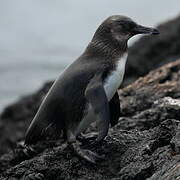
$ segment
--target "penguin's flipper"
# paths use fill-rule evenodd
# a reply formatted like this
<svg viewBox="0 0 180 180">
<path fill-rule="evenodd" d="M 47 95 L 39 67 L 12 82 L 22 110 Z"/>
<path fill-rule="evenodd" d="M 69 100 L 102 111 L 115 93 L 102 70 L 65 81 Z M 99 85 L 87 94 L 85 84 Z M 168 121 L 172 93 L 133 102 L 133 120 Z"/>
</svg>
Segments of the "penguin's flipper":
<svg viewBox="0 0 180 180">
<path fill-rule="evenodd" d="M 102 77 L 102 73 L 101 73 L 94 75 L 94 76 L 90 81 L 86 88 L 85 92 L 85 96 L 88 101 L 91 105 L 94 111 L 94 113 L 98 122 L 98 130 L 99 132 L 96 142 L 98 142 L 104 139 L 107 135 L 109 128 L 110 118 L 109 105 L 107 97 L 103 86 Z"/>
<path fill-rule="evenodd" d="M 115 126 L 118 122 L 120 115 L 120 104 L 118 92 L 116 92 L 113 97 L 110 101 L 109 103 L 110 113 L 110 121 L 111 127 Z"/>
</svg>

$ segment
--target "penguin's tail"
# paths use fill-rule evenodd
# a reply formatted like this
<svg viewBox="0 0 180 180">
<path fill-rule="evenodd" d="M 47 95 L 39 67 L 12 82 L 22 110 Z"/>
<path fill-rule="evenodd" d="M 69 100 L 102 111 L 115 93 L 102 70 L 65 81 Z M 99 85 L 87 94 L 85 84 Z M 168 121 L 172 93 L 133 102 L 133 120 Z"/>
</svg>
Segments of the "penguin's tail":
<svg viewBox="0 0 180 180">
<path fill-rule="evenodd" d="M 45 119 L 40 119 L 36 116 L 35 116 L 30 125 L 26 133 L 24 144 L 26 145 L 30 145 L 35 144 L 39 141 L 45 138 L 45 135 L 47 131 L 52 124 L 52 122 L 47 121 L 46 117 Z"/>
<path fill-rule="evenodd" d="M 57 128 L 60 132 L 61 130 L 61 124 L 63 120 L 58 116 L 60 116 L 60 110 L 57 105 L 56 103 L 52 102 L 48 103 L 43 103 L 39 109 L 37 113 L 31 123 L 26 133 L 24 145 L 31 145 L 35 144 L 39 141 L 41 140 L 45 140 L 48 134 L 50 129 L 52 130 L 55 126 L 55 132 L 53 129 L 52 133 L 54 134 L 58 131 L 56 131 Z M 59 113 L 57 113 L 58 111 Z"/>
</svg>

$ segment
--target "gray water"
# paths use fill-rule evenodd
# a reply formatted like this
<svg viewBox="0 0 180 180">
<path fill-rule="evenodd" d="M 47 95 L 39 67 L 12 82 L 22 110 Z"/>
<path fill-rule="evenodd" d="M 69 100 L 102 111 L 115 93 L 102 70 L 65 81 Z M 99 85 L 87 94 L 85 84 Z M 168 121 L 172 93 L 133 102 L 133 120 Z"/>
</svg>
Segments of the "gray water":
<svg viewBox="0 0 180 180">
<path fill-rule="evenodd" d="M 33 92 L 42 86 L 43 82 L 56 78 L 64 68 L 80 55 L 90 40 L 94 32 L 100 23 L 107 17 L 114 14 L 121 14 L 129 16 L 138 22 L 145 25 L 154 26 L 161 22 L 174 17 L 180 13 L 180 0 L 174 0 L 168 1 L 164 0 L 152 1 L 144 0 L 127 0 L 123 1 L 117 0 L 37 0 L 0 0 L 0 111 L 8 104 L 16 101 L 22 96 Z"/>
</svg>

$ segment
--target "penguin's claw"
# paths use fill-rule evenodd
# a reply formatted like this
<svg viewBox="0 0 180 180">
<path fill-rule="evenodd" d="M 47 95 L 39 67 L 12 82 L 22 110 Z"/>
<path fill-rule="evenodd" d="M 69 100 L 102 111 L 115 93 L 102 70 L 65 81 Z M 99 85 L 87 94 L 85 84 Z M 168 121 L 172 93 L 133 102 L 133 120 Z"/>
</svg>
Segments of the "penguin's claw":
<svg viewBox="0 0 180 180">
<path fill-rule="evenodd" d="M 89 150 L 82 150 L 83 153 L 81 157 L 89 162 L 93 164 L 96 164 L 97 159 L 96 161 L 96 156 L 94 156 L 93 152 L 92 152 Z"/>
<path fill-rule="evenodd" d="M 93 164 L 96 164 L 97 161 L 104 159 L 104 157 L 97 154 L 87 149 L 81 149 L 77 141 L 76 142 L 70 143 L 70 145 L 73 149 L 76 154 L 80 157 Z"/>
<path fill-rule="evenodd" d="M 77 140 L 84 144 L 87 144 L 92 141 L 93 142 L 97 137 L 97 133 L 93 133 L 83 134 L 81 133 L 77 138 Z"/>
<path fill-rule="evenodd" d="M 96 164 L 98 161 L 103 160 L 106 158 L 103 156 L 101 156 L 96 153 L 86 149 L 85 149 L 81 151 L 85 152 L 84 153 L 84 158 L 88 161 L 94 164 Z"/>
<path fill-rule="evenodd" d="M 89 142 L 83 145 L 83 149 L 84 147 L 85 149 L 87 148 L 90 149 L 88 148 L 92 149 L 96 149 L 100 144 L 101 146 L 102 141 L 99 141 L 95 139 L 96 140 L 89 140 Z"/>
<path fill-rule="evenodd" d="M 92 141 L 92 139 L 89 144 L 90 147 L 96 146 L 101 143 L 95 139 L 95 140 Z"/>
</svg>

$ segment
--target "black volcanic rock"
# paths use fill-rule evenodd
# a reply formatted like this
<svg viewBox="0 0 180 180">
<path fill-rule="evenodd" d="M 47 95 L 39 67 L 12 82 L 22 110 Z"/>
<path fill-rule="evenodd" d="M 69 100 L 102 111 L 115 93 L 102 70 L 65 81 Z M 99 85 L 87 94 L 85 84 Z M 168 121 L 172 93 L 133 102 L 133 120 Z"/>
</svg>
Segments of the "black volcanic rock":
<svg viewBox="0 0 180 180">
<path fill-rule="evenodd" d="M 39 106 L 52 84 L 52 81 L 47 83 L 37 92 L 22 98 L 16 103 L 5 108 L 0 117 L 0 179 L 30 179 L 35 177 L 40 179 L 105 179 L 142 180 L 146 179 L 150 180 L 154 180 L 158 179 L 163 180 L 177 180 L 180 175 L 180 105 L 180 61 L 176 61 L 167 65 L 163 66 L 162 65 L 177 59 L 180 55 L 180 16 L 157 27 L 161 33 L 159 36 L 143 37 L 132 46 L 129 51 L 129 56 L 124 85 L 127 84 L 141 76 L 143 76 L 153 69 L 160 66 L 162 67 L 151 72 L 143 78 L 139 78 L 136 82 L 119 91 L 121 106 L 121 116 L 118 124 L 115 128 L 111 129 L 108 136 L 101 146 L 95 148 L 94 150 L 98 152 L 106 155 L 106 160 L 94 166 L 74 156 L 73 152 L 68 147 L 63 150 L 61 140 L 54 140 L 58 137 L 53 137 L 51 141 L 45 141 L 34 147 L 36 151 L 31 151 L 31 149 L 24 149 L 24 147 L 16 143 L 24 140 L 25 133 Z"/>
<path fill-rule="evenodd" d="M 100 161 L 98 165 L 93 165 L 75 156 L 73 152 L 67 147 L 63 147 L 60 141 L 49 141 L 40 143 L 34 146 L 35 151 L 27 153 L 23 146 L 15 147 L 13 151 L 3 155 L 0 159 L 0 179 L 48 179 L 63 179 L 67 180 L 74 179 L 102 179 L 142 180 L 146 179 L 151 180 L 176 180 L 180 175 L 180 157 L 179 146 L 180 138 L 179 134 L 180 116 L 180 60 L 168 64 L 156 70 L 150 72 L 147 76 L 140 78 L 134 83 L 119 91 L 122 114 L 118 124 L 110 131 L 108 136 L 100 146 L 91 148 L 100 154 L 104 154 L 107 159 Z"/>
<path fill-rule="evenodd" d="M 13 104 L 6 107 L 0 117 L 0 147 L 1 145 L 0 151 L 0 155 L 12 149 L 16 146 L 16 142 L 24 139 L 25 133 L 38 108 L 44 97 L 48 91 L 52 84 L 52 82 L 48 82 L 37 92 L 31 95 L 26 96 L 22 98 L 16 103 Z"/>
<path fill-rule="evenodd" d="M 143 37 L 136 42 L 129 50 L 129 54 L 128 61 L 124 82 L 124 86 L 135 80 L 137 78 L 146 74 L 151 70 L 159 66 L 168 62 L 176 60 L 180 55 L 180 15 L 179 17 L 164 23 L 158 26 L 159 31 L 160 30 L 161 34 L 157 36 L 149 36 Z M 0 155 L 12 148 L 16 145 L 15 141 L 24 139 L 24 134 L 30 122 L 34 116 L 43 98 L 46 94 L 53 82 L 48 82 L 37 92 L 31 95 L 26 96 L 22 98 L 16 103 L 7 107 L 3 112 L 0 118 L 0 144 L 3 148 L 0 148 Z"/>
</svg>

